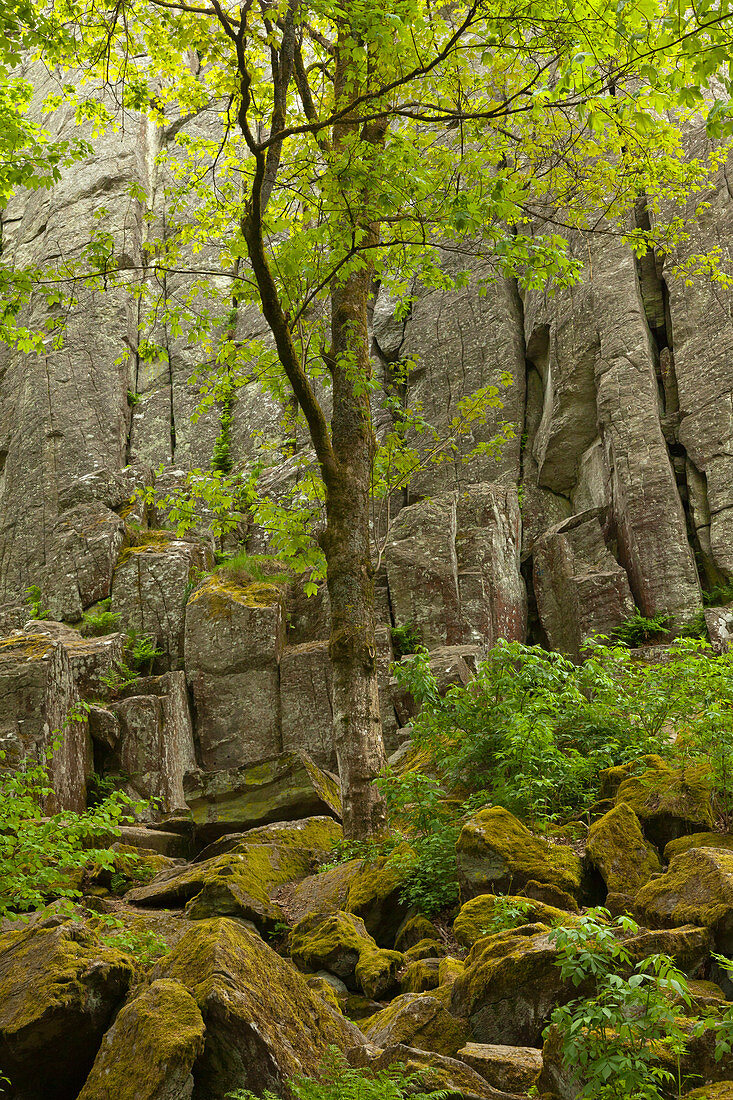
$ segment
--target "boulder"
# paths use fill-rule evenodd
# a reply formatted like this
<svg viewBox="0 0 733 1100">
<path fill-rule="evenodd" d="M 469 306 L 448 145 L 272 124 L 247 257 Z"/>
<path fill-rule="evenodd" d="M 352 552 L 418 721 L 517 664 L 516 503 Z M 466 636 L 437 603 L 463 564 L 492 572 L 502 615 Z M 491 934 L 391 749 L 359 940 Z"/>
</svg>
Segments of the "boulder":
<svg viewBox="0 0 733 1100">
<path fill-rule="evenodd" d="M 408 914 L 400 926 L 395 936 L 394 945 L 397 950 L 405 951 L 426 939 L 431 940 L 437 940 L 437 929 L 430 920 L 421 914 Z"/>
<path fill-rule="evenodd" d="M 277 887 L 304 877 L 311 869 L 312 857 L 309 850 L 274 844 L 253 844 L 236 853 L 229 853 L 170 872 L 161 873 L 151 882 L 128 892 L 125 899 L 134 905 L 159 908 L 185 905 L 188 918 L 199 920 L 215 916 L 237 916 L 251 921 L 262 929 L 271 929 L 284 919 L 281 908 L 270 897 Z"/>
<path fill-rule="evenodd" d="M 380 946 L 391 947 L 394 943 L 397 932 L 408 910 L 408 903 L 402 899 L 402 888 L 404 876 L 392 863 L 388 856 L 373 861 L 365 859 L 358 871 L 350 880 L 345 909 L 363 919 L 367 929 Z"/>
<path fill-rule="evenodd" d="M 711 832 L 689 834 L 671 841 L 665 846 L 663 854 L 665 862 L 669 862 L 677 855 L 694 848 L 704 848 L 708 847 L 733 850 L 733 834 Z"/>
<path fill-rule="evenodd" d="M 283 748 L 280 725 L 279 687 L 280 663 L 285 637 L 285 627 L 282 588 L 275 584 L 255 583 L 244 586 L 217 572 L 209 577 L 194 591 L 186 607 L 185 636 L 185 668 L 194 701 L 197 738 L 202 766 L 207 771 L 230 769 L 256 763 L 276 756 Z"/>
<path fill-rule="evenodd" d="M 118 722 L 118 734 L 114 748 L 105 759 L 105 771 L 119 773 L 127 777 L 127 786 L 131 794 L 154 802 L 158 811 L 169 813 L 186 807 L 183 786 L 184 776 L 195 767 L 194 741 L 184 672 L 180 671 L 138 680 L 127 690 L 125 698 L 108 706 Z"/>
<path fill-rule="evenodd" d="M 63 643 L 45 634 L 18 634 L 0 640 L 0 748 L 5 754 L 1 767 L 17 767 L 23 759 L 42 761 L 60 733 L 62 742 L 50 760 L 50 785 L 54 792 L 47 804 L 48 813 L 66 809 L 80 812 L 86 808 L 86 781 L 92 770 L 92 752 L 86 717 L 82 714 L 72 720 L 72 715 L 78 714 L 79 699 L 68 655 Z"/>
<path fill-rule="evenodd" d="M 613 892 L 634 894 L 652 875 L 661 871 L 661 864 L 657 852 L 644 837 L 638 818 L 627 802 L 621 802 L 593 824 L 589 831 L 585 854 L 588 862 L 601 876 L 608 891 Z"/>
<path fill-rule="evenodd" d="M 341 826 L 334 818 L 323 816 L 316 816 L 298 820 L 278 822 L 253 828 L 245 832 L 228 834 L 209 845 L 196 856 L 195 863 L 224 853 L 243 851 L 249 844 L 275 844 L 307 849 L 313 853 L 314 859 L 325 860 L 343 839 L 343 831 Z"/>
<path fill-rule="evenodd" d="M 619 785 L 615 803 L 627 803 L 642 823 L 645 834 L 652 843 L 662 848 L 670 841 L 690 833 L 713 830 L 713 819 L 711 801 L 711 778 L 704 766 L 697 764 L 674 770 L 658 757 L 647 757 L 649 767 L 640 775 L 627 778 Z"/>
<path fill-rule="evenodd" d="M 457 977 L 452 989 L 451 1013 L 468 1020 L 471 1038 L 477 1042 L 537 1046 L 554 1008 L 576 996 L 577 992 L 571 984 L 563 981 L 556 963 L 557 951 L 549 936 L 549 928 L 540 924 L 529 924 L 509 932 L 501 932 L 477 941 L 467 958 L 464 972 Z"/>
<path fill-rule="evenodd" d="M 225 834 L 276 821 L 326 814 L 339 818 L 342 808 L 337 778 L 319 769 L 304 753 L 283 753 L 264 763 L 211 773 L 199 771 L 190 773 L 183 782 L 186 801 L 191 809 L 200 839 L 207 843 Z"/>
<path fill-rule="evenodd" d="M 116 633 L 94 638 L 84 638 L 80 635 L 68 633 L 62 640 L 69 657 L 72 672 L 78 691 L 86 698 L 97 698 L 107 696 L 108 688 L 104 681 L 125 658 L 125 635 Z"/>
<path fill-rule="evenodd" d="M 440 961 L 439 957 L 424 957 L 409 962 L 400 982 L 400 988 L 402 993 L 423 993 L 437 988 L 440 983 L 439 975 Z"/>
<path fill-rule="evenodd" d="M 184 621 L 186 600 L 191 587 L 198 579 L 201 572 L 210 570 L 214 564 L 211 550 L 197 542 L 175 539 L 164 532 L 150 531 L 137 534 L 138 543 L 123 550 L 114 573 L 111 594 L 111 610 L 121 614 L 121 620 L 125 627 L 151 636 L 163 655 L 155 661 L 160 671 L 175 670 L 184 667 Z"/>
<path fill-rule="evenodd" d="M 159 978 L 120 1011 L 113 1025 L 105 1035 L 91 1071 L 77 1100 L 109 1100 L 110 1095 L 119 1100 L 189 1100 L 193 1089 L 192 1069 L 196 1059 L 203 1051 L 205 1030 L 201 1013 L 194 999 L 179 981 Z"/>
<path fill-rule="evenodd" d="M 520 1100 L 498 1092 L 487 1084 L 485 1080 L 465 1063 L 457 1059 L 431 1051 L 425 1051 L 402 1044 L 395 1044 L 384 1049 L 369 1063 L 376 1072 L 397 1064 L 405 1074 L 420 1074 L 420 1090 L 424 1092 L 439 1091 L 448 1100 Z M 363 1057 L 362 1052 L 357 1050 L 357 1057 Z"/>
<path fill-rule="evenodd" d="M 49 926 L 37 926 L 0 936 L 0 1067 L 10 1081 L 9 1100 L 75 1100 L 92 1065 L 100 1043 L 114 1013 L 124 999 L 133 976 L 133 964 L 126 956 L 101 944 L 92 934 L 76 923 L 54 923 Z"/>
<path fill-rule="evenodd" d="M 294 1076 L 311 1074 L 333 1046 L 344 1051 L 363 1044 L 360 1033 L 313 991 L 288 961 L 282 959 L 255 934 L 233 920 L 222 919 L 198 923 L 151 972 L 151 980 L 166 978 L 178 981 L 191 993 L 202 1014 L 206 1030 L 204 1050 L 195 1063 L 196 1100 L 219 1100 L 235 1089 L 249 1089 L 260 1095 L 267 1089 L 280 1093 L 283 1082 Z"/>
<path fill-rule="evenodd" d="M 683 1100 L 733 1100 L 733 1080 L 729 1080 L 706 1085 L 695 1089 L 691 1092 L 685 1093 Z"/>
<path fill-rule="evenodd" d="M 634 615 L 635 606 L 626 572 L 608 550 L 601 523 L 603 513 L 596 509 L 575 515 L 550 528 L 534 545 L 533 578 L 539 616 L 550 646 L 578 659 L 587 640 L 595 634 L 611 634 L 627 619 Z"/>
<path fill-rule="evenodd" d="M 310 915 L 324 915 L 347 909 L 349 888 L 353 880 L 360 874 L 363 862 L 359 859 L 354 859 L 330 868 L 308 877 L 294 887 L 288 900 L 288 911 L 296 922 Z"/>
<path fill-rule="evenodd" d="M 531 880 L 556 886 L 576 897 L 580 890 L 582 871 L 581 861 L 572 849 L 551 844 L 533 835 L 516 817 L 501 807 L 490 807 L 475 814 L 463 827 L 456 846 L 458 871 L 462 897 L 468 899 L 485 892 L 503 892 L 514 891 Z"/>
<path fill-rule="evenodd" d="M 571 925 L 579 920 L 576 916 L 546 904 L 518 896 L 507 895 L 481 894 L 467 901 L 461 908 L 453 923 L 453 933 L 459 944 L 464 947 L 472 947 L 479 939 L 494 932 L 528 923 L 537 922 L 549 925 L 553 923 Z M 493 922 L 499 922 L 496 928 Z"/>
<path fill-rule="evenodd" d="M 438 1000 L 428 994 L 406 993 L 392 1000 L 390 1005 L 363 1023 L 362 1028 L 367 1038 L 377 1046 L 384 1048 L 399 1043 L 421 1050 L 432 1051 L 452 1057 L 464 1043 L 466 1038 L 466 1026 L 449 1013 Z"/>
<path fill-rule="evenodd" d="M 326 970 L 343 980 L 351 990 L 360 989 L 368 998 L 377 999 L 394 988 L 397 970 L 402 964 L 404 956 L 397 952 L 379 949 L 360 918 L 343 911 L 326 916 L 317 915 L 305 918 L 292 929 L 289 939 L 290 954 L 297 966 L 306 971 Z"/>
<path fill-rule="evenodd" d="M 673 858 L 666 873 L 656 877 L 641 888 L 636 898 L 636 907 L 643 920 L 653 926 L 672 927 L 690 923 L 710 929 L 717 950 L 726 954 L 733 951 L 733 851 L 726 849 L 701 848 L 688 850 Z"/>
<path fill-rule="evenodd" d="M 509 1092 L 526 1093 L 535 1082 L 542 1068 L 542 1056 L 540 1051 L 532 1047 L 495 1045 L 491 1044 L 468 1043 L 457 1052 L 457 1057 L 481 1075 L 492 1087 Z"/>
</svg>

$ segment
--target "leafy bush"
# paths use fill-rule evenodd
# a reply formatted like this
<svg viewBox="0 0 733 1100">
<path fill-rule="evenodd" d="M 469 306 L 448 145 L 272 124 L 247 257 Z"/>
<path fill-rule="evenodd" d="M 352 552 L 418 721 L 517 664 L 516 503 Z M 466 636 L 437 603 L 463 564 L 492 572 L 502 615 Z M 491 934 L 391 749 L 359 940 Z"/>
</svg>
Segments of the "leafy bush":
<svg viewBox="0 0 733 1100">
<path fill-rule="evenodd" d="M 424 1076 L 419 1073 L 406 1074 L 404 1066 L 397 1064 L 375 1072 L 365 1069 L 352 1069 L 339 1050 L 331 1048 L 329 1056 L 315 1078 L 297 1077 L 288 1081 L 289 1091 L 296 1100 L 408 1100 L 447 1100 L 449 1093 L 445 1091 L 424 1091 Z M 248 1090 L 237 1090 L 228 1094 L 226 1100 L 260 1100 L 257 1095 Z M 262 1100 L 279 1100 L 274 1093 L 267 1091 L 262 1094 Z"/>
<path fill-rule="evenodd" d="M 659 613 L 651 618 L 643 616 L 637 608 L 634 615 L 622 623 L 614 633 L 616 638 L 623 644 L 633 648 L 660 636 L 668 630 L 670 625 L 670 615 L 665 613 Z"/>
<path fill-rule="evenodd" d="M 584 663 L 578 666 L 560 654 L 515 643 L 498 643 L 480 666 L 476 678 L 467 687 L 454 686 L 441 698 L 425 653 L 395 666 L 395 676 L 420 704 L 420 712 L 413 722 L 413 738 L 423 760 L 427 760 L 438 784 L 437 798 L 455 797 L 464 805 L 452 815 L 492 802 L 533 821 L 564 820 L 587 811 L 600 795 L 600 774 L 604 768 L 629 763 L 642 767 L 645 753 L 707 761 L 713 772 L 722 810 L 733 812 L 733 658 L 729 655 L 715 657 L 702 641 L 681 638 L 672 646 L 665 664 L 640 663 L 624 646 L 594 645 Z M 393 786 L 405 785 L 404 793 L 392 795 L 395 805 L 410 801 L 410 773 L 389 778 Z"/>
<path fill-rule="evenodd" d="M 48 763 L 62 744 L 59 735 L 43 762 L 38 763 L 27 760 L 16 770 L 0 770 L 0 918 L 37 909 L 57 898 L 76 899 L 81 896 L 81 873 L 86 866 L 93 864 L 106 869 L 113 869 L 116 854 L 105 846 L 116 832 L 120 823 L 129 819 L 140 806 L 122 792 L 116 791 L 96 806 L 82 813 L 65 810 L 48 815 L 49 802 L 53 796 L 48 774 Z M 0 768 L 5 760 L 5 753 L 0 751 Z"/>
<path fill-rule="evenodd" d="M 94 611 L 89 611 L 84 614 L 80 628 L 81 633 L 86 637 L 97 637 L 106 635 L 118 631 L 122 614 L 110 611 L 111 600 L 107 598 L 98 602 Z"/>
<path fill-rule="evenodd" d="M 619 934 L 634 934 L 639 928 L 630 918 L 620 918 L 610 924 L 608 910 L 590 910 L 574 928 L 559 928 L 550 933 L 558 948 L 558 964 L 563 978 L 577 986 L 591 984 L 593 993 L 554 1010 L 551 1023 L 559 1038 L 562 1060 L 580 1084 L 579 1100 L 659 1100 L 671 1085 L 678 1095 L 679 1062 L 693 1029 L 681 1017 L 680 1004 L 688 1009 L 692 1003 L 686 979 L 668 955 L 653 955 L 634 966 Z"/>
<path fill-rule="evenodd" d="M 529 900 L 525 901 L 516 897 L 511 899 L 497 895 L 494 900 L 491 916 L 486 926 L 483 930 L 484 934 L 492 934 L 508 930 L 517 926 L 533 907 Z"/>
<path fill-rule="evenodd" d="M 422 645 L 422 640 L 420 632 L 412 623 L 408 623 L 402 626 L 391 627 L 391 633 L 392 645 L 395 659 L 399 660 L 404 656 L 415 653 Z"/>
<path fill-rule="evenodd" d="M 51 619 L 53 614 L 42 606 L 42 593 L 40 587 L 34 584 L 27 587 L 25 591 L 25 597 L 30 609 L 30 617 L 34 619 Z"/>
</svg>

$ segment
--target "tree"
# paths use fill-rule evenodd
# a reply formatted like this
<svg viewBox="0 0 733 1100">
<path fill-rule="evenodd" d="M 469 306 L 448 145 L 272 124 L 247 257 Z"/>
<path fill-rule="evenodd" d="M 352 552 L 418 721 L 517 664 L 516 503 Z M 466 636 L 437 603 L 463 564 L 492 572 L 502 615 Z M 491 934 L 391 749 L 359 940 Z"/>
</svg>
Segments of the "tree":
<svg viewBox="0 0 733 1100">
<path fill-rule="evenodd" d="M 701 186 L 707 166 L 684 159 L 679 128 L 686 112 L 705 110 L 711 135 L 727 133 L 730 87 L 727 55 L 731 21 L 729 1 L 685 7 L 680 0 L 586 2 L 466 0 L 438 8 L 427 0 L 252 0 L 229 6 L 218 0 L 113 0 L 103 7 L 90 0 L 54 0 L 53 16 L 68 33 L 45 52 L 49 62 L 77 67 L 103 89 L 97 117 L 114 107 L 146 112 L 174 142 L 159 159 L 171 182 L 167 238 L 148 242 L 145 278 L 186 263 L 192 250 L 207 248 L 207 267 L 228 275 L 227 318 L 245 302 L 257 302 L 273 335 L 275 354 L 258 356 L 201 301 L 217 288 L 194 263 L 188 293 L 172 294 L 155 313 L 175 327 L 210 335 L 212 368 L 228 386 L 236 372 L 257 373 L 277 392 L 293 397 L 307 429 L 325 502 L 326 524 L 321 536 L 330 599 L 335 741 L 343 789 L 345 830 L 349 836 L 367 835 L 383 827 L 383 802 L 373 781 L 384 763 L 377 695 L 369 502 L 377 446 L 370 403 L 376 384 L 371 372 L 368 315 L 376 279 L 407 303 L 412 280 L 448 288 L 467 280 L 469 267 L 480 262 L 483 290 L 497 272 L 516 276 L 525 287 L 573 281 L 581 267 L 557 229 L 623 231 L 639 251 L 679 236 L 679 221 L 646 230 L 623 224 L 638 194 L 646 193 L 652 206 Z M 106 281 L 115 276 L 114 244 L 102 235 L 91 257 Z M 220 119 L 217 131 L 194 135 L 184 125 L 208 110 Z M 445 256 L 461 257 L 466 266 L 447 272 Z M 704 102 L 714 76 L 720 81 L 709 109 Z M 89 113 L 88 93 L 67 91 Z"/>
</svg>

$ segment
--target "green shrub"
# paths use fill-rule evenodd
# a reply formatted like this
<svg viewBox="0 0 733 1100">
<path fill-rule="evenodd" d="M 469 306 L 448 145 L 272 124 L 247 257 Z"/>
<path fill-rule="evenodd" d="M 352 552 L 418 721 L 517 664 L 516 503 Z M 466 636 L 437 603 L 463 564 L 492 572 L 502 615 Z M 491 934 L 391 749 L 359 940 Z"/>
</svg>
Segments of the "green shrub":
<svg viewBox="0 0 733 1100">
<path fill-rule="evenodd" d="M 629 953 L 619 936 L 636 933 L 639 927 L 629 918 L 619 918 L 610 924 L 608 910 L 591 910 L 572 928 L 559 928 L 550 933 L 558 948 L 557 961 L 563 978 L 577 986 L 590 985 L 593 992 L 553 1011 L 552 1026 L 556 1031 L 564 1064 L 581 1086 L 577 1100 L 660 1100 L 672 1090 L 679 1095 L 679 1064 L 692 1030 L 680 1013 L 692 1004 L 687 981 L 668 955 L 652 955 L 633 967 Z"/>
<path fill-rule="evenodd" d="M 142 806 L 118 790 L 83 813 L 66 810 L 48 815 L 48 804 L 53 795 L 48 773 L 48 765 L 63 740 L 59 734 L 42 763 L 26 760 L 16 770 L 0 770 L 0 918 L 36 910 L 57 898 L 78 899 L 81 895 L 81 872 L 88 865 L 114 870 L 116 854 L 105 846 L 116 833 L 120 823 L 131 818 Z M 5 753 L 0 750 L 0 768 L 4 767 Z M 77 721 L 84 717 L 80 711 L 69 720 Z"/>
<path fill-rule="evenodd" d="M 134 679 L 136 673 L 146 671 L 150 674 L 154 660 L 158 657 L 163 655 L 163 651 L 157 648 L 154 635 L 130 629 L 127 634 L 126 649 L 131 667 L 128 671 L 136 670 L 132 677 Z"/>
<path fill-rule="evenodd" d="M 391 628 L 391 634 L 392 644 L 395 660 L 399 661 L 403 657 L 415 653 L 422 645 L 422 640 L 420 632 L 413 624 L 408 623 L 402 626 L 396 626 Z"/>
<path fill-rule="evenodd" d="M 27 587 L 25 591 L 25 601 L 28 603 L 30 611 L 30 617 L 34 619 L 51 619 L 53 614 L 42 606 L 43 600 L 41 589 L 38 585 L 34 584 Z"/>
<path fill-rule="evenodd" d="M 110 611 L 111 600 L 108 598 L 97 603 L 95 610 L 86 612 L 83 616 L 80 631 L 84 637 L 97 637 L 116 632 L 119 628 L 121 617 L 120 613 Z"/>
<path fill-rule="evenodd" d="M 669 629 L 670 623 L 670 615 L 666 613 L 659 613 L 651 618 L 643 616 L 637 608 L 634 615 L 621 624 L 614 633 L 615 637 L 623 644 L 633 648 L 659 637 Z"/>
</svg>

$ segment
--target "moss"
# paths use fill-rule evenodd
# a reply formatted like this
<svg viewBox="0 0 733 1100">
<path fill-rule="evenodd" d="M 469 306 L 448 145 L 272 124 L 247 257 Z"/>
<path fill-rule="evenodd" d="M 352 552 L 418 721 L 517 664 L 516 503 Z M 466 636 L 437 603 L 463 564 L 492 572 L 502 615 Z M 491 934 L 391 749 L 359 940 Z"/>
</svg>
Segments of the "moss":
<svg viewBox="0 0 733 1100">
<path fill-rule="evenodd" d="M 725 849 L 699 848 L 686 851 L 673 858 L 666 873 L 656 877 L 641 888 L 636 899 L 637 908 L 647 922 L 662 928 L 692 924 L 709 928 L 715 937 L 718 950 L 726 951 L 733 946 L 733 851 Z"/>
<path fill-rule="evenodd" d="M 126 544 L 123 548 L 118 559 L 117 566 L 123 565 L 132 556 L 152 550 L 165 551 L 174 540 L 172 532 L 156 529 L 137 530 L 129 525 L 126 529 Z"/>
<path fill-rule="evenodd" d="M 540 922 L 549 925 L 554 923 L 575 924 L 580 918 L 541 902 L 518 896 L 507 895 L 498 897 L 492 894 L 482 894 L 466 902 L 461 908 L 453 923 L 453 933 L 458 943 L 465 947 L 470 947 L 480 939 L 491 934 L 494 920 L 509 920 L 512 927 L 516 927 L 533 922 Z M 514 916 L 505 916 L 508 907 L 513 910 Z"/>
<path fill-rule="evenodd" d="M 355 977 L 358 984 L 365 996 L 378 1000 L 386 996 L 393 991 L 396 985 L 396 979 L 397 973 L 404 961 L 404 957 L 401 953 L 385 949 L 378 948 L 364 947 L 361 952 L 355 970 Z"/>
<path fill-rule="evenodd" d="M 733 1081 L 722 1081 L 695 1089 L 691 1092 L 685 1094 L 683 1100 L 733 1100 Z"/>
<path fill-rule="evenodd" d="M 664 848 L 664 859 L 668 862 L 678 855 L 693 848 L 716 848 L 733 850 L 733 834 L 726 834 L 711 832 L 698 832 L 672 840 Z"/>
<path fill-rule="evenodd" d="M 579 893 L 582 873 L 581 861 L 572 849 L 551 844 L 535 836 L 515 817 L 502 807 L 491 807 L 478 812 L 463 827 L 456 848 L 461 887 L 465 898 L 487 891 L 516 889 L 531 880 L 556 886 L 574 896 Z"/>
<path fill-rule="evenodd" d="M 319 975 L 312 975 L 306 978 L 306 983 L 308 987 L 318 994 L 323 1000 L 338 1012 L 342 1011 L 340 1003 L 333 985 L 325 978 Z"/>
<path fill-rule="evenodd" d="M 434 1052 L 452 1057 L 465 1043 L 467 1036 L 466 1024 L 452 1016 L 440 1002 L 429 994 L 408 993 L 398 997 L 386 1008 L 362 1024 L 362 1029 L 369 1040 L 379 1046 L 386 1047 L 401 1043 L 413 1048 Z"/>
<path fill-rule="evenodd" d="M 439 978 L 439 959 L 435 958 L 418 960 L 409 963 L 400 983 L 402 993 L 423 993 L 437 988 L 440 983 Z"/>
<path fill-rule="evenodd" d="M 310 915 L 323 915 L 345 909 L 350 884 L 360 871 L 362 866 L 362 860 L 356 859 L 335 866 L 306 879 L 295 887 L 291 901 L 291 906 L 298 920 Z"/>
<path fill-rule="evenodd" d="M 354 986 L 354 970 L 364 949 L 376 950 L 376 944 L 367 932 L 363 922 L 352 914 L 341 911 L 330 915 L 312 915 L 299 922 L 291 931 L 288 943 L 289 953 L 298 967 L 307 971 L 328 970 Z"/>
<path fill-rule="evenodd" d="M 280 603 L 283 595 L 281 587 L 274 583 L 254 581 L 244 587 L 225 574 L 215 573 L 207 577 L 203 582 L 191 595 L 189 604 L 204 598 L 208 600 L 212 617 L 229 614 L 231 601 L 249 608 L 265 608 Z"/>
<path fill-rule="evenodd" d="M 423 939 L 405 952 L 405 959 L 412 961 L 416 961 L 427 958 L 437 958 L 445 954 L 447 949 L 444 944 L 435 939 Z"/>
<path fill-rule="evenodd" d="M 424 940 L 437 940 L 437 930 L 430 920 L 421 914 L 412 914 L 405 918 L 397 932 L 395 939 L 395 949 L 405 951 Z"/>
<path fill-rule="evenodd" d="M 623 893 L 635 893 L 652 875 L 662 870 L 656 850 L 645 840 L 638 818 L 628 803 L 621 802 L 591 826 L 586 847 L 586 859 L 599 872 L 609 891 Z"/>
<path fill-rule="evenodd" d="M 269 929 L 284 919 L 280 907 L 269 898 L 275 888 L 306 876 L 310 870 L 312 857 L 309 850 L 271 844 L 252 844 L 239 852 L 229 853 L 186 867 L 177 876 L 167 873 L 145 886 L 130 891 L 125 897 L 134 904 L 158 907 L 187 904 L 187 915 L 192 919 L 206 919 L 218 915 L 237 916 L 251 920 L 261 929 Z"/>
<path fill-rule="evenodd" d="M 54 640 L 47 634 L 28 634 L 0 639 L 0 655 L 16 657 L 22 659 L 38 659 L 47 655 L 54 648 Z"/>
<path fill-rule="evenodd" d="M 204 1023 L 199 1009 L 192 997 L 179 982 L 161 978 L 120 1011 L 111 1029 L 107 1033 L 79 1100 L 101 1100 L 113 1091 L 116 1100 L 154 1100 L 165 1092 L 172 1095 L 176 1086 L 183 1090 L 194 1062 L 204 1049 Z"/>
<path fill-rule="evenodd" d="M 707 765 L 697 764 L 678 769 L 672 769 L 660 759 L 654 756 L 645 758 L 649 766 L 640 776 L 629 777 L 620 784 L 616 798 L 617 805 L 625 802 L 632 808 L 641 822 L 649 839 L 660 848 L 678 837 L 694 831 L 712 830 L 713 820 L 711 801 L 712 780 Z"/>
<path fill-rule="evenodd" d="M 455 981 L 465 970 L 465 962 L 453 956 L 447 956 L 440 960 L 439 971 L 439 986 L 452 985 Z"/>
<path fill-rule="evenodd" d="M 362 918 L 370 934 L 383 946 L 390 946 L 394 944 L 396 933 L 407 911 L 407 905 L 402 901 L 400 896 L 403 877 L 385 858 L 376 862 L 364 862 L 359 872 L 353 879 L 349 887 L 345 909 Z"/>
</svg>

